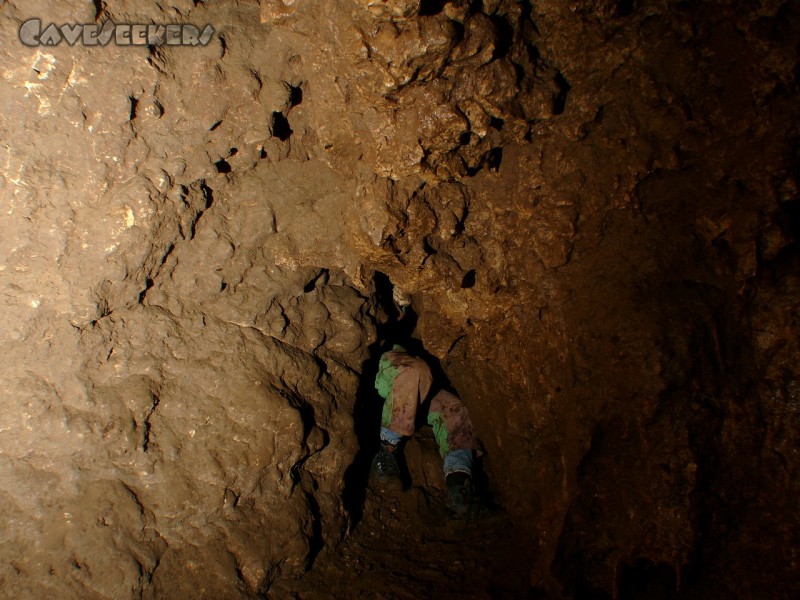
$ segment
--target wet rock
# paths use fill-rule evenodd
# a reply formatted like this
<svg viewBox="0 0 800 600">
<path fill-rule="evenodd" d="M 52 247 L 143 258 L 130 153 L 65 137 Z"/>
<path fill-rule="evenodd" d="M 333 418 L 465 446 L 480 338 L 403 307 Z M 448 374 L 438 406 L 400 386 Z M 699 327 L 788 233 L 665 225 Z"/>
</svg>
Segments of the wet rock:
<svg viewBox="0 0 800 600">
<path fill-rule="evenodd" d="M 767 587 L 776 598 L 796 596 L 796 487 L 797 153 L 797 10 L 789 4 L 691 6 L 667 2 L 370 2 L 102 2 L 11 2 L 0 7 L 3 115 L 0 119 L 3 217 L 0 253 L 3 414 L 0 418 L 0 496 L 7 513 L 0 540 L 2 586 L 13 596 L 240 597 L 292 589 L 298 576 L 343 578 L 344 567 L 330 557 L 353 523 L 342 502 L 345 474 L 359 447 L 355 418 L 384 314 L 375 291 L 377 271 L 407 293 L 419 318 L 417 334 L 463 397 L 483 442 L 489 479 L 521 538 L 513 547 L 515 592 L 557 596 L 638 597 L 686 593 L 754 597 Z M 17 39 L 21 22 L 45 15 L 54 22 L 210 22 L 217 32 L 207 47 L 25 47 Z M 412 444 L 415 474 L 428 487 L 396 505 L 406 520 L 366 514 L 363 527 L 386 525 L 406 545 L 424 541 L 402 528 L 436 506 L 435 456 Z M 346 564 L 365 566 L 375 548 L 358 538 Z M 442 580 L 427 571 L 417 595 L 443 590 Z M 450 531 L 433 544 L 437 552 L 460 537 Z M 472 578 L 470 591 L 492 593 Z"/>
</svg>

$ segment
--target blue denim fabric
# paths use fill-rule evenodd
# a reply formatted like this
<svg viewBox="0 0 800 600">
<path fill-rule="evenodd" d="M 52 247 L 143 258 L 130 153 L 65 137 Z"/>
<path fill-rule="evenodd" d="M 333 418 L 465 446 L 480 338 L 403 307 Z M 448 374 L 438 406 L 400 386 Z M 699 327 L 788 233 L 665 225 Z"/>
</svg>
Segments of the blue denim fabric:
<svg viewBox="0 0 800 600">
<path fill-rule="evenodd" d="M 381 427 L 380 432 L 380 440 L 394 446 L 398 445 L 402 439 L 402 436 L 389 429 L 385 427 Z"/>
<path fill-rule="evenodd" d="M 464 449 L 460 449 L 449 452 L 444 458 L 444 470 L 445 476 L 455 472 L 463 472 L 471 476 L 473 456 L 471 450 Z"/>
</svg>

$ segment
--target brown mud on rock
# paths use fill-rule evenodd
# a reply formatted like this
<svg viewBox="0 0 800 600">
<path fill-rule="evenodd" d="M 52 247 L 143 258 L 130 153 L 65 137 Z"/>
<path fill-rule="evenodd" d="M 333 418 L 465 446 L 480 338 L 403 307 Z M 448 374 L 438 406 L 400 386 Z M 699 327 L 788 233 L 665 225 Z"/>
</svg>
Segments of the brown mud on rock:
<svg viewBox="0 0 800 600">
<path fill-rule="evenodd" d="M 800 596 L 798 482 L 798 283 L 800 140 L 798 101 L 800 10 L 795 2 L 420 0 L 158 0 L 8 0 L 0 3 L 0 345 L 0 506 L 0 596 L 12 598 L 232 598 L 362 594 L 495 597 L 580 598 L 792 598 Z M 387 316 L 378 293 L 382 281 L 408 293 L 419 320 L 416 334 L 462 395 L 486 449 L 486 473 L 506 516 L 470 529 L 442 525 L 439 483 L 423 476 L 406 495 L 386 500 L 365 491 L 362 473 L 374 440 L 372 377 Z M 216 32 L 207 47 L 23 46 L 18 28 L 31 17 L 47 23 L 211 23 Z"/>
<path fill-rule="evenodd" d="M 466 519 L 451 519 L 444 505 L 445 490 L 440 458 L 430 428 L 425 428 L 406 444 L 404 451 L 409 487 L 403 491 L 383 492 L 371 486 L 366 491 L 363 519 L 340 547 L 323 550 L 310 574 L 298 580 L 283 580 L 270 591 L 269 598 L 301 598 L 307 600 L 330 598 L 380 598 L 395 600 L 418 598 L 512 599 L 525 597 L 530 587 L 526 573 L 526 539 L 503 510 L 486 501 L 486 490 L 482 490 L 484 506 L 477 505 Z"/>
</svg>

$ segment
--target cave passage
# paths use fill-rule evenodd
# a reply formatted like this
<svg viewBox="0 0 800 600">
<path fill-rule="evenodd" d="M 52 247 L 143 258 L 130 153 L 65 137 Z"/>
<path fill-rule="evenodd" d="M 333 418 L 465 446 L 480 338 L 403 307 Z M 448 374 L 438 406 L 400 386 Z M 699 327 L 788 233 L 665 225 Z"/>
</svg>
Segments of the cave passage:
<svg viewBox="0 0 800 600">
<path fill-rule="evenodd" d="M 139 600 L 199 598 L 328 600 L 434 598 L 570 600 L 786 600 L 800 597 L 800 376 L 800 101 L 800 3 L 783 0 L 695 2 L 620 0 L 377 0 L 217 2 L 180 0 L 0 1 L 0 138 L 0 398 L 0 596 L 24 600 L 47 597 Z M 472 475 L 480 509 L 456 518 L 435 430 L 419 411 L 416 432 L 401 444 L 402 491 L 378 490 L 368 476 L 379 445 L 382 400 L 374 385 L 381 355 L 399 339 L 432 369 L 433 388 L 457 391 L 480 441 Z M 167 31 L 214 31 L 207 44 L 127 45 L 92 37 L 106 22 L 133 33 L 144 23 Z M 31 45 L 30 30 L 64 33 L 64 43 Z"/>
</svg>

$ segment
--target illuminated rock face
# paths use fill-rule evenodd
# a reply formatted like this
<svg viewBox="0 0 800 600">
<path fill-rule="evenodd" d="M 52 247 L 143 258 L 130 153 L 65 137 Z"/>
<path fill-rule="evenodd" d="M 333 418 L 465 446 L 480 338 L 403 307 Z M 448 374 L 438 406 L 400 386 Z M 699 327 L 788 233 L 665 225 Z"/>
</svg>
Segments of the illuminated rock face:
<svg viewBox="0 0 800 600">
<path fill-rule="evenodd" d="M 530 586 L 550 596 L 632 597 L 676 586 L 720 597 L 791 597 L 797 593 L 798 523 L 798 225 L 797 10 L 791 3 L 742 8 L 726 2 L 710 8 L 672 2 L 453 1 L 231 2 L 26 2 L 10 0 L 0 7 L 2 222 L 0 257 L 3 410 L 0 416 L 0 584 L 10 597 L 244 597 L 305 572 L 323 546 L 334 547 L 349 526 L 342 500 L 345 473 L 358 448 L 353 417 L 362 372 L 385 316 L 374 293 L 376 271 L 410 294 L 419 319 L 418 334 L 464 398 L 487 452 L 487 471 L 504 506 L 529 537 Z M 194 47 L 24 46 L 17 33 L 22 23 L 95 23 L 108 17 L 116 23 L 213 25 L 212 42 Z"/>
</svg>

